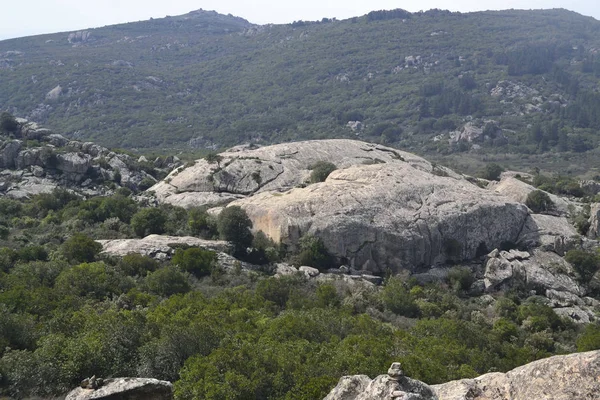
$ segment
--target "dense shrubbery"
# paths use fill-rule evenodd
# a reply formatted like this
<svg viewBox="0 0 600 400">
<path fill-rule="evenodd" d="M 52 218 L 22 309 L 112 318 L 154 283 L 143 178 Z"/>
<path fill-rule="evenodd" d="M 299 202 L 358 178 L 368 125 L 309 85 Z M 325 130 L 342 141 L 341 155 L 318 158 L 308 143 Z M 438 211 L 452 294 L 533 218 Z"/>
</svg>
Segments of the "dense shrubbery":
<svg viewBox="0 0 600 400">
<path fill-rule="evenodd" d="M 95 200 L 83 200 L 59 192 L 56 199 L 43 195 L 22 202 L 0 199 L 0 210 L 9 233 L 0 250 L 0 397 L 58 397 L 88 376 L 148 376 L 175 381 L 176 398 L 257 398 L 290 399 L 323 398 L 342 375 L 361 373 L 373 376 L 384 372 L 392 361 L 401 361 L 407 374 L 430 383 L 475 376 L 493 370 L 506 370 L 550 354 L 599 348 L 597 326 L 582 329 L 558 317 L 551 308 L 533 298 L 527 300 L 514 293 L 495 302 L 466 296 L 473 277 L 466 268 L 456 267 L 450 271 L 447 282 L 423 285 L 397 277 L 387 278 L 384 288 L 361 287 L 339 280 L 321 284 L 300 274 L 279 278 L 235 270 L 225 276 L 215 265 L 215 253 L 197 248 L 178 247 L 172 260 L 158 261 L 133 253 L 118 260 L 99 253 L 100 246 L 90 238 L 100 235 L 113 238 L 134 236 L 134 230 L 124 221 L 139 218 L 147 227 L 157 209 L 160 224 L 166 232 L 203 235 L 215 227 L 202 210 L 188 211 L 174 207 L 145 208 L 132 203 L 122 194 Z M 249 221 L 241 209 L 230 207 L 220 219 L 220 233 L 241 245 L 257 248 L 268 262 L 286 256 L 282 249 L 259 231 L 252 240 Z M 322 269 L 336 265 L 321 240 L 308 234 L 302 240 L 294 261 Z M 570 252 L 566 256 L 580 275 L 588 277 L 598 268 L 597 256 Z"/>
<path fill-rule="evenodd" d="M 535 213 L 541 213 L 550 211 L 554 208 L 554 204 L 548 195 L 548 194 L 540 190 L 534 190 L 528 194 L 525 204 Z"/>
</svg>

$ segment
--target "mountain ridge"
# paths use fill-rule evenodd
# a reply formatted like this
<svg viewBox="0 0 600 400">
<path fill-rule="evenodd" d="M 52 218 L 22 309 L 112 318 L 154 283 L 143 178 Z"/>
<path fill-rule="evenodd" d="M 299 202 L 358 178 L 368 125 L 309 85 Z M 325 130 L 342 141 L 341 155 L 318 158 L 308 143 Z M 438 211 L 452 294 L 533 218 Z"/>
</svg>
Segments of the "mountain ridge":
<svg viewBox="0 0 600 400">
<path fill-rule="evenodd" d="M 0 66 L 8 79 L 0 82 L 0 108 L 44 124 L 71 137 L 94 140 L 109 147 L 215 149 L 247 142 L 266 144 L 309 139 L 358 137 L 363 140 L 379 141 L 422 154 L 454 154 L 473 149 L 475 143 L 485 154 L 526 152 L 532 154 L 548 151 L 557 153 L 593 151 L 597 145 L 595 114 L 580 116 L 584 96 L 597 90 L 595 53 L 600 49 L 600 22 L 563 9 L 535 11 L 489 11 L 463 14 L 437 10 L 411 14 L 402 10 L 378 11 L 341 21 L 325 19 L 318 22 L 297 21 L 286 25 L 254 25 L 243 19 L 202 10 L 178 16 L 80 31 L 0 41 Z M 541 140 L 529 131 L 533 125 L 557 123 L 567 137 L 560 146 L 556 135 L 544 127 Z M 472 140 L 452 139 L 470 122 L 481 131 L 489 124 L 488 131 Z"/>
</svg>

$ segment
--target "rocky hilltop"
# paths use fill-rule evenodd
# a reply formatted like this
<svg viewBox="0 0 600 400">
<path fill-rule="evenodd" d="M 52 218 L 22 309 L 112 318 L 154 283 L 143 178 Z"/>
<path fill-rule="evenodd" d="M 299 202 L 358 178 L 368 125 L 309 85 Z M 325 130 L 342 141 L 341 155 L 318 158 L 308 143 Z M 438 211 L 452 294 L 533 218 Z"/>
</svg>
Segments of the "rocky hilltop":
<svg viewBox="0 0 600 400">
<path fill-rule="evenodd" d="M 394 363 L 386 375 L 382 375 L 372 380 L 364 375 L 346 376 L 341 378 L 338 384 L 324 400 L 360 400 L 364 399 L 375 400 L 504 400 L 553 400 L 596 399 L 600 390 L 600 383 L 597 378 L 600 373 L 600 351 L 562 356 L 556 356 L 533 362 L 505 373 L 491 373 L 472 379 L 467 379 L 431 386 L 404 376 L 398 363 Z"/>
<path fill-rule="evenodd" d="M 65 187 L 89 195 L 107 195 L 119 187 L 126 187 L 135 191 L 146 188 L 156 182 L 156 177 L 160 175 L 160 171 L 169 170 L 178 165 L 174 157 L 167 161 L 158 159 L 152 164 L 143 158 L 135 159 L 129 155 L 115 152 L 91 142 L 83 142 L 72 140 L 44 128 L 33 122 L 16 118 L 11 130 L 0 133 L 0 195 L 16 198 L 22 198 L 41 193 L 48 193 L 58 187 Z"/>
</svg>

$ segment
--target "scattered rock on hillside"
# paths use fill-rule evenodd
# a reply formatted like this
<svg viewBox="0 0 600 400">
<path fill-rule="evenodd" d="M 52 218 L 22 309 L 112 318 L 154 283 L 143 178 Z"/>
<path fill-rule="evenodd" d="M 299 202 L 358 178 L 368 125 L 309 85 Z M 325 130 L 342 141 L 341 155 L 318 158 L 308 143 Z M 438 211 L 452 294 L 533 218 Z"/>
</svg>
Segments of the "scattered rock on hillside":
<svg viewBox="0 0 600 400">
<path fill-rule="evenodd" d="M 506 176 L 499 182 L 490 182 L 489 189 L 506 196 L 513 200 L 524 204 L 526 202 L 528 194 L 538 189 L 516 178 L 510 176 Z M 550 213 L 565 216 L 569 215 L 570 210 L 570 206 L 575 210 L 579 210 L 581 207 L 577 204 L 566 200 L 553 194 L 546 192 L 554 204 L 554 208 Z"/>
<path fill-rule="evenodd" d="M 556 400 L 597 399 L 600 392 L 600 351 L 557 356 L 536 361 L 505 373 L 489 373 L 473 379 L 465 379 L 432 386 L 440 400 L 457 400 L 461 399 L 478 400 Z"/>
<path fill-rule="evenodd" d="M 119 400 L 173 400 L 173 387 L 170 382 L 147 378 L 116 378 L 103 380 L 101 386 L 92 385 L 94 386 L 79 387 L 73 390 L 66 396 L 65 400 L 90 400 L 94 399 Z"/>
</svg>

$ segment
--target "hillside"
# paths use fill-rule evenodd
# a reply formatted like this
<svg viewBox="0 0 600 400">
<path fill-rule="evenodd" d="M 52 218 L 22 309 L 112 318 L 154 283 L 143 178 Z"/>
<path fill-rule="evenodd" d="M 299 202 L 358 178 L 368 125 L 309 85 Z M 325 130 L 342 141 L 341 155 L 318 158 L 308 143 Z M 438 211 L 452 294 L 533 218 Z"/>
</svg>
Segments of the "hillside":
<svg viewBox="0 0 600 400">
<path fill-rule="evenodd" d="M 108 147 L 143 148 L 220 148 L 246 142 L 273 143 L 305 139 L 357 137 L 439 157 L 468 152 L 492 154 L 514 154 L 566 154 L 556 169 L 567 167 L 570 154 L 579 161 L 594 158 L 600 118 L 596 110 L 600 99 L 596 94 L 600 64 L 595 57 L 600 48 L 600 22 L 565 10 L 507 11 L 460 14 L 437 10 L 411 14 L 401 10 L 373 13 L 344 21 L 296 22 L 292 24 L 257 26 L 239 18 L 199 10 L 186 15 L 86 30 L 0 41 L 1 62 L 0 107 L 78 139 L 92 139 Z M 548 163 L 548 156 L 537 160 Z"/>
</svg>

